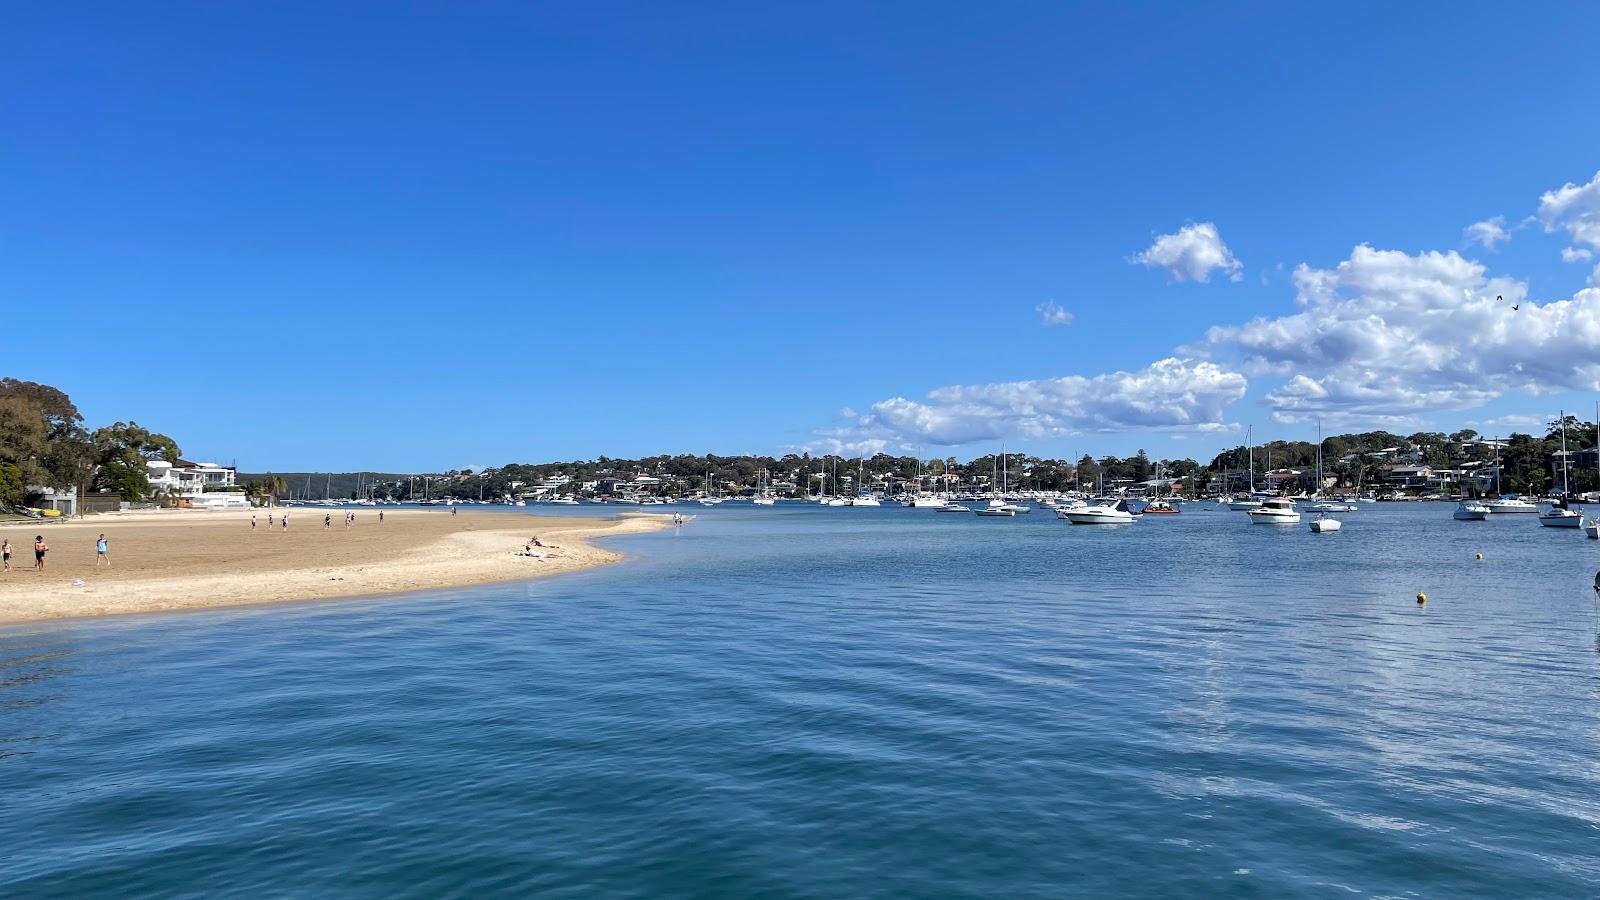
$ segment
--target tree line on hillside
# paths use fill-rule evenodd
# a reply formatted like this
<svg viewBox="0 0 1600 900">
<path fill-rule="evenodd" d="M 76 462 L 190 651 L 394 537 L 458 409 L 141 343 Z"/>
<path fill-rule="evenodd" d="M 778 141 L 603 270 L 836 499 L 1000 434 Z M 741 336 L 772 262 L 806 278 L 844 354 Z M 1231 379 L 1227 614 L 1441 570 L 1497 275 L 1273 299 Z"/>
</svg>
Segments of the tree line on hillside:
<svg viewBox="0 0 1600 900">
<path fill-rule="evenodd" d="M 888 484 L 920 483 L 930 490 L 988 482 L 1007 472 L 1010 487 L 1023 490 L 1062 491 L 1150 481 L 1159 478 L 1182 480 L 1184 490 L 1221 490 L 1223 473 L 1241 476 L 1253 467 L 1259 477 L 1270 468 L 1312 471 L 1318 455 L 1316 442 L 1280 441 L 1226 449 L 1204 465 L 1192 459 L 1153 459 L 1142 449 L 1129 458 L 1081 456 L 1076 462 L 1017 453 L 983 455 L 965 462 L 883 454 L 861 457 L 802 453 L 779 456 L 688 454 L 506 465 L 478 471 L 455 470 L 419 475 L 334 474 L 299 473 L 287 478 L 289 494 L 351 498 L 358 495 L 401 501 L 448 498 L 495 499 L 528 493 L 541 484 L 566 479 L 551 492 L 563 495 L 580 494 L 583 484 L 613 485 L 613 494 L 639 474 L 660 480 L 651 492 L 669 494 L 755 489 L 762 482 L 790 495 L 846 492 Z M 1440 468 L 1491 465 L 1497 449 L 1471 428 L 1452 433 L 1422 432 L 1404 436 L 1382 431 L 1334 435 L 1322 440 L 1324 474 L 1342 488 L 1378 487 L 1385 467 L 1403 461 Z M 1542 493 L 1560 485 L 1551 475 L 1564 425 L 1569 449 L 1595 447 L 1595 425 L 1568 416 L 1541 436 L 1513 433 L 1498 452 L 1502 467 L 1502 491 Z M 1600 478 L 1592 467 L 1569 473 L 1573 492 L 1600 490 Z M 263 476 L 240 476 L 257 483 Z"/>
<path fill-rule="evenodd" d="M 0 379 L 0 505 L 19 506 L 36 499 L 40 488 L 114 491 L 131 502 L 146 499 L 150 491 L 145 463 L 156 458 L 176 463 L 180 450 L 173 438 L 148 430 L 129 420 L 91 429 L 85 426 L 82 415 L 66 393 L 48 385 L 6 377 Z"/>
</svg>

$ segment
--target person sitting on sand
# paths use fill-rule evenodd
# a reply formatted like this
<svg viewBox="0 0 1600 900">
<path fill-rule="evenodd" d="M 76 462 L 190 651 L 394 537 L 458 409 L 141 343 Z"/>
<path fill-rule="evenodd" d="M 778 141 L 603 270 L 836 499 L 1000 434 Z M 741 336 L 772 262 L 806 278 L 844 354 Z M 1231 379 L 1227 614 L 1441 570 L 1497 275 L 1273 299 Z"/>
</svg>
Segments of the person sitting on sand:
<svg viewBox="0 0 1600 900">
<path fill-rule="evenodd" d="M 96 542 L 96 568 L 98 568 L 102 560 L 108 568 L 112 565 L 108 554 L 108 542 L 104 533 L 101 533 Z"/>
<path fill-rule="evenodd" d="M 42 571 L 45 569 L 45 556 L 49 549 L 41 535 L 37 535 L 34 546 L 35 558 L 35 570 Z"/>
</svg>

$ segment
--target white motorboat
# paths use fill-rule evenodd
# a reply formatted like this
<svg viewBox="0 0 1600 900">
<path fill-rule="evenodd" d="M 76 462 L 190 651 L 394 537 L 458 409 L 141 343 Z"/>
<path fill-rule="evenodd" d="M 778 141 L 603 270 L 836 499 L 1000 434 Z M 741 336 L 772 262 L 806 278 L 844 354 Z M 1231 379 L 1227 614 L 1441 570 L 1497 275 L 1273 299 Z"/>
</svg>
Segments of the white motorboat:
<svg viewBox="0 0 1600 900">
<path fill-rule="evenodd" d="M 1488 507 L 1492 513 L 1500 515 L 1518 513 L 1539 513 L 1539 508 L 1536 504 L 1517 498 L 1498 498 L 1484 501 L 1484 505 Z"/>
<path fill-rule="evenodd" d="M 863 495 L 852 499 L 849 504 L 853 507 L 881 507 L 881 502 L 874 497 Z"/>
<path fill-rule="evenodd" d="M 1017 514 L 1013 509 L 1008 506 L 990 506 L 978 508 L 974 511 L 976 515 L 988 517 L 1013 517 Z"/>
<path fill-rule="evenodd" d="M 842 498 L 834 497 L 826 500 L 823 505 L 830 507 L 844 507 L 850 505 L 850 501 Z"/>
<path fill-rule="evenodd" d="M 1247 511 L 1252 523 L 1263 524 L 1298 524 L 1301 519 L 1301 514 L 1296 510 L 1292 501 L 1285 498 L 1274 498 L 1263 501 L 1259 508 Z"/>
<path fill-rule="evenodd" d="M 1353 505 L 1326 501 L 1322 501 L 1314 503 L 1307 507 L 1308 511 L 1317 512 L 1352 512 L 1359 511 L 1357 507 Z"/>
<path fill-rule="evenodd" d="M 1135 514 L 1129 509 L 1126 501 L 1120 501 L 1113 504 L 1102 503 L 1078 509 L 1059 510 L 1057 516 L 1066 519 L 1074 525 L 1132 524 L 1135 520 Z"/>
<path fill-rule="evenodd" d="M 1326 533 L 1339 531 L 1342 526 L 1341 521 L 1330 517 L 1324 513 L 1309 523 L 1310 531 L 1314 533 Z"/>
<path fill-rule="evenodd" d="M 578 500 L 568 497 L 563 497 L 550 500 L 549 503 L 553 505 L 579 505 Z"/>
<path fill-rule="evenodd" d="M 939 496 L 918 496 L 913 498 L 904 505 L 914 508 L 928 508 L 939 509 L 948 505 L 946 500 Z"/>
<path fill-rule="evenodd" d="M 963 513 L 971 512 L 971 508 L 957 503 L 947 503 L 934 509 L 938 512 Z"/>
<path fill-rule="evenodd" d="M 1464 521 L 1479 521 L 1486 520 L 1493 512 L 1489 505 L 1477 500 L 1462 500 L 1457 506 L 1452 515 L 1453 519 Z"/>
<path fill-rule="evenodd" d="M 1600 539 L 1600 519 L 1590 518 L 1582 526 L 1586 536 L 1590 539 Z"/>
<path fill-rule="evenodd" d="M 993 510 L 1006 510 L 1012 515 L 1023 514 L 1031 512 L 1031 507 L 1011 502 L 1001 498 L 988 500 L 987 508 Z"/>
<path fill-rule="evenodd" d="M 753 505 L 762 506 L 772 506 L 776 505 L 776 498 L 769 495 L 754 496 L 751 501 Z"/>
<path fill-rule="evenodd" d="M 1058 519 L 1068 520 L 1068 513 L 1081 511 L 1089 509 L 1090 505 L 1085 501 L 1081 499 L 1074 499 L 1061 501 L 1054 507 L 1055 514 Z"/>
<path fill-rule="evenodd" d="M 1251 511 L 1261 508 L 1262 501 L 1250 498 L 1236 498 L 1228 502 L 1228 508 L 1233 511 Z"/>
<path fill-rule="evenodd" d="M 1554 507 L 1547 512 L 1540 514 L 1539 521 L 1542 526 L 1562 528 L 1579 528 L 1584 518 L 1580 512 L 1559 507 Z"/>
</svg>

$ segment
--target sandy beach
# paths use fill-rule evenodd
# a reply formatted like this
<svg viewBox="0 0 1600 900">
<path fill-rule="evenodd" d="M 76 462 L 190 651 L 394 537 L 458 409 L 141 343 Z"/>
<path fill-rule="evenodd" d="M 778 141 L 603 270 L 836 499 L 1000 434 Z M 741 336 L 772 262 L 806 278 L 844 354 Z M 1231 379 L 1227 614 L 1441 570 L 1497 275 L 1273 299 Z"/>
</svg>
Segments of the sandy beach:
<svg viewBox="0 0 1600 900">
<path fill-rule="evenodd" d="M 529 516 L 502 512 L 461 512 L 454 517 L 446 510 L 385 510 L 381 525 L 375 508 L 358 509 L 356 525 L 345 528 L 342 509 L 331 510 L 332 528 L 322 525 L 326 509 L 289 509 L 289 529 L 267 528 L 267 511 L 163 511 L 95 516 L 64 523 L 0 522 L 0 536 L 12 544 L 12 571 L 0 573 L 0 625 L 54 619 L 365 596 L 528 579 L 577 571 L 616 561 L 620 555 L 588 543 L 589 538 L 644 532 L 670 527 L 666 517 L 637 516 L 615 519 Z M 50 549 L 44 573 L 33 571 L 35 535 L 43 535 Z M 543 560 L 517 555 L 533 535 L 549 546 Z M 96 567 L 95 540 L 104 531 L 112 565 Z"/>
</svg>

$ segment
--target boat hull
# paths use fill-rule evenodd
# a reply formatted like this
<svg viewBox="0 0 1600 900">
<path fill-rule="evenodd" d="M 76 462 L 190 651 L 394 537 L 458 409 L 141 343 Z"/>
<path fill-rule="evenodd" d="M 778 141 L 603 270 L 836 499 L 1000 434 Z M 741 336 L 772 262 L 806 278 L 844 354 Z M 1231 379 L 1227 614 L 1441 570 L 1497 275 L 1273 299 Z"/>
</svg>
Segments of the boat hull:
<svg viewBox="0 0 1600 900">
<path fill-rule="evenodd" d="M 1090 512 L 1070 511 L 1061 516 L 1074 525 L 1109 525 L 1130 524 L 1135 520 L 1131 514 L 1114 512 Z"/>
</svg>

